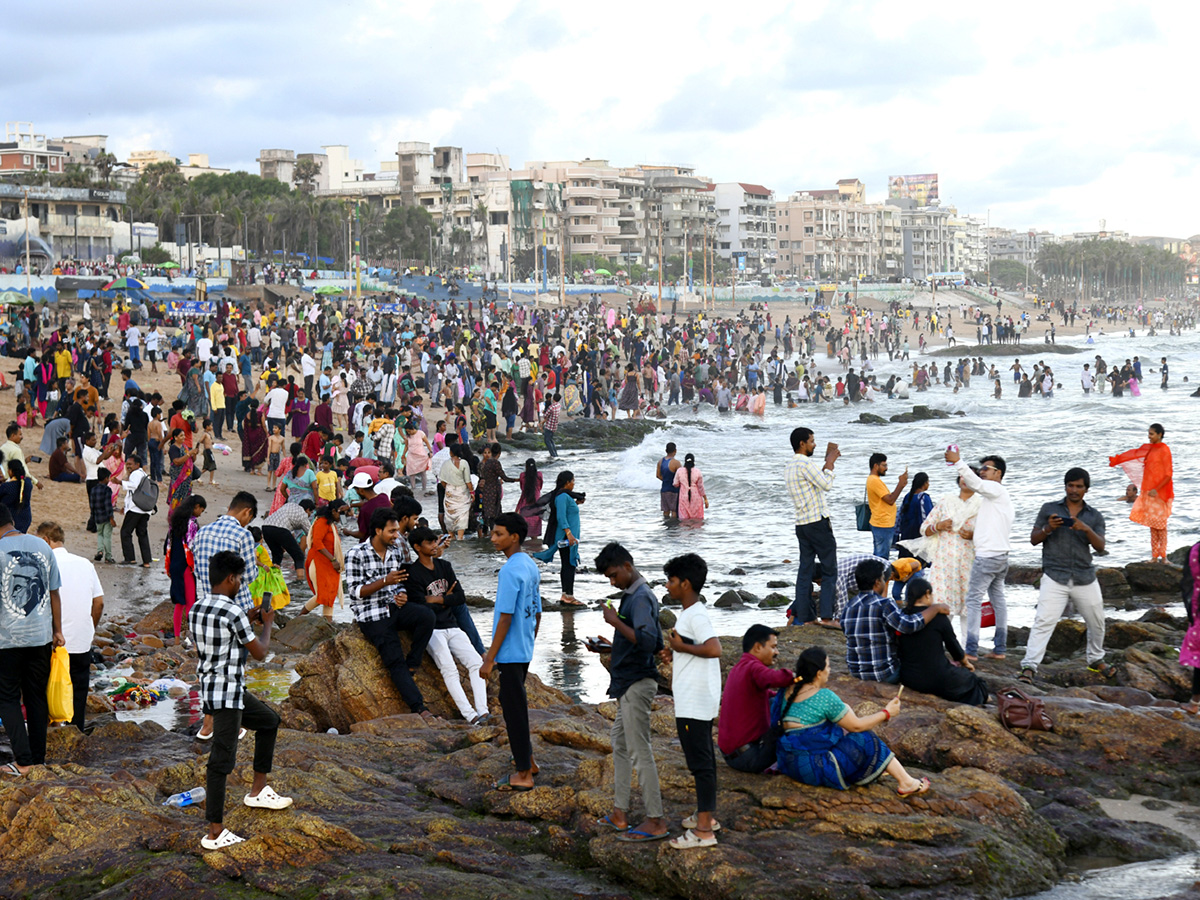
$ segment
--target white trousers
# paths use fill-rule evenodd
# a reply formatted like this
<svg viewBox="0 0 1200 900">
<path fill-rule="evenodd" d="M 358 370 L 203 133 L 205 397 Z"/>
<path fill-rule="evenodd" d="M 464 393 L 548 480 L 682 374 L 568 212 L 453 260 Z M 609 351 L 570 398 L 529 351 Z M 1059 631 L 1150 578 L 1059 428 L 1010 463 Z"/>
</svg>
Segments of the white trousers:
<svg viewBox="0 0 1200 900">
<path fill-rule="evenodd" d="M 1040 584 L 1040 591 L 1035 620 L 1030 632 L 1026 653 L 1022 666 L 1036 671 L 1044 656 L 1049 642 L 1069 603 L 1073 603 L 1087 626 L 1086 658 L 1089 665 L 1104 658 L 1105 623 L 1102 594 L 1098 579 L 1083 585 L 1075 584 L 1072 579 L 1066 584 L 1060 584 L 1043 573 Z"/>
<path fill-rule="evenodd" d="M 483 659 L 474 648 L 465 632 L 456 627 L 435 629 L 429 641 L 427 648 L 442 676 L 447 689 L 462 716 L 469 721 L 488 712 L 486 685 L 478 673 Z M 466 666 L 475 704 L 469 703 L 462 686 L 455 660 Z"/>
</svg>

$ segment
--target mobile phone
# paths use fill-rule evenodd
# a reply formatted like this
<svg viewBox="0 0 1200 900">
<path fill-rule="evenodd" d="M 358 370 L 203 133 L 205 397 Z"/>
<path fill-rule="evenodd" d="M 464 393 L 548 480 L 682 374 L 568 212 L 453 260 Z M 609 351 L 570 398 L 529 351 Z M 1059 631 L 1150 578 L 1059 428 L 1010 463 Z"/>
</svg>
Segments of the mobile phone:
<svg viewBox="0 0 1200 900">
<path fill-rule="evenodd" d="M 270 609 L 271 607 L 273 596 L 273 592 L 265 591 L 262 596 L 261 605 L 263 609 Z"/>
<path fill-rule="evenodd" d="M 1073 526 L 1075 520 L 1074 517 L 1061 517 L 1061 527 L 1069 528 Z"/>
</svg>

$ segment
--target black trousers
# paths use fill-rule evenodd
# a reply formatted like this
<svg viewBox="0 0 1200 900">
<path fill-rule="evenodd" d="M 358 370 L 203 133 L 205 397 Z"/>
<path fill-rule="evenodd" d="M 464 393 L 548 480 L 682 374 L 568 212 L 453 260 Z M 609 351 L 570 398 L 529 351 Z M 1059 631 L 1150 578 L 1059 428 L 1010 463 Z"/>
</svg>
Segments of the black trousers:
<svg viewBox="0 0 1200 900">
<path fill-rule="evenodd" d="M 698 812 L 716 812 L 717 791 L 716 761 L 712 732 L 712 721 L 676 717 L 677 731 L 688 769 L 694 777 Z"/>
<path fill-rule="evenodd" d="M 573 588 L 576 571 L 576 567 L 570 563 L 572 547 L 568 547 L 564 548 L 559 548 L 559 553 L 561 565 L 560 576 L 561 584 L 563 593 L 569 596 L 573 596 Z"/>
<path fill-rule="evenodd" d="M 280 718 L 270 707 L 248 692 L 243 692 L 243 708 L 203 709 L 213 716 L 213 729 L 212 748 L 206 769 L 206 820 L 211 823 L 223 823 L 227 776 L 233 771 L 236 761 L 240 727 L 255 731 L 255 742 L 253 772 L 267 774 L 272 770 L 274 752 Z"/>
<path fill-rule="evenodd" d="M 815 522 L 795 525 L 799 549 L 799 561 L 794 603 L 792 609 L 795 625 L 802 625 L 817 618 L 812 604 L 812 579 L 815 558 L 820 558 L 822 576 L 819 603 L 819 617 L 823 619 L 832 618 L 834 611 L 837 566 L 836 541 L 828 516 Z"/>
<path fill-rule="evenodd" d="M 89 648 L 86 652 L 69 654 L 69 668 L 73 692 L 73 716 L 70 724 L 84 731 L 87 698 L 89 693 L 90 684 L 91 652 Z"/>
<path fill-rule="evenodd" d="M 529 667 L 529 663 L 496 663 L 499 674 L 499 699 L 516 771 L 520 772 L 532 769 L 532 744 L 529 727 L 529 717 L 525 682 Z"/>
<path fill-rule="evenodd" d="M 726 762 L 733 769 L 747 773 L 756 774 L 763 772 L 776 762 L 777 757 L 776 748 L 776 741 L 769 731 L 763 737 L 747 746 L 743 752 L 733 755 L 723 754 Z"/>
<path fill-rule="evenodd" d="M 434 629 L 435 617 L 434 611 L 424 604 L 405 604 L 402 608 L 392 604 L 388 620 L 358 623 L 363 635 L 379 652 L 383 665 L 388 669 L 392 679 L 404 702 L 413 713 L 420 713 L 426 709 L 423 698 L 412 677 L 411 671 L 420 666 L 428 643 Z M 411 633 L 410 650 L 406 656 L 398 635 L 400 629 Z"/>
<path fill-rule="evenodd" d="M 44 764 L 49 717 L 47 692 L 51 663 L 52 644 L 48 643 L 41 646 L 0 649 L 0 714 L 17 764 L 23 766 Z M 28 724 L 21 710 L 23 697 Z"/>
<path fill-rule="evenodd" d="M 141 552 L 143 563 L 150 564 L 152 560 L 151 548 L 148 536 L 148 528 L 149 514 L 130 511 L 125 513 L 120 532 L 121 545 L 125 563 L 136 563 L 133 538 L 136 533 Z"/>
<path fill-rule="evenodd" d="M 292 557 L 297 571 L 304 571 L 305 565 L 305 556 L 297 540 L 290 530 L 276 526 L 268 525 L 262 525 L 263 538 L 270 551 L 273 564 L 278 567 L 285 551 Z"/>
</svg>

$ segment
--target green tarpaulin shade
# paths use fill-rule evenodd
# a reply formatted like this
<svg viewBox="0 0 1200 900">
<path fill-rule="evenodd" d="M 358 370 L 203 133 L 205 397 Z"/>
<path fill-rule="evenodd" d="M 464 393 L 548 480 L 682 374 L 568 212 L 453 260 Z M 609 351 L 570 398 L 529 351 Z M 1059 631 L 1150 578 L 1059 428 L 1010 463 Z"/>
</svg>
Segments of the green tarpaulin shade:
<svg viewBox="0 0 1200 900">
<path fill-rule="evenodd" d="M 315 289 L 313 293 L 322 295 L 329 294 L 338 294 L 345 293 L 347 289 L 331 285 L 325 285 Z"/>
<path fill-rule="evenodd" d="M 25 305 L 33 305 L 34 301 L 24 294 L 16 291 L 5 291 L 0 293 L 0 306 Z"/>
<path fill-rule="evenodd" d="M 607 276 L 611 276 L 612 273 L 605 269 L 601 268 L 594 270 L 593 274 L 598 275 Z"/>
<path fill-rule="evenodd" d="M 158 267 L 165 269 L 176 269 L 180 268 L 179 264 L 172 262 L 167 262 Z"/>
<path fill-rule="evenodd" d="M 135 278 L 123 277 L 114 280 L 105 285 L 101 290 L 117 290 L 140 289 L 145 289 L 147 285 Z"/>
</svg>

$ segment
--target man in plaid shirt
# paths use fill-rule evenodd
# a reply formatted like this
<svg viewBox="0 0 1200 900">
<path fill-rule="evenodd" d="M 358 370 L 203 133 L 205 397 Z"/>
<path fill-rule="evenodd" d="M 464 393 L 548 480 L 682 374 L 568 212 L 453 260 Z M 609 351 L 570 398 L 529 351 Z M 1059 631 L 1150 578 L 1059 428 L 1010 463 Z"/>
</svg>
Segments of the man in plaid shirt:
<svg viewBox="0 0 1200 900">
<path fill-rule="evenodd" d="M 197 671 L 204 710 L 213 719 L 213 748 L 207 764 L 206 793 L 206 818 L 210 828 L 201 843 L 204 850 L 217 850 L 240 842 L 244 839 L 223 827 L 226 781 L 236 763 L 237 747 L 242 726 L 256 731 L 252 790 L 242 800 L 247 807 L 280 810 L 292 805 L 292 798 L 279 796 L 266 782 L 273 765 L 273 755 L 280 718 L 271 708 L 245 690 L 245 664 L 247 651 L 258 661 L 267 657 L 275 611 L 268 600 L 252 614 L 263 626 L 261 638 L 254 635 L 250 618 L 236 601 L 246 567 L 244 561 L 235 551 L 218 551 L 207 562 L 210 592 L 194 604 L 189 615 L 189 629 L 196 642 L 199 659 Z"/>
<path fill-rule="evenodd" d="M 97 549 L 94 559 L 99 562 L 102 558 L 108 563 L 114 562 L 112 547 L 112 533 L 115 522 L 111 489 L 109 485 L 110 471 L 104 466 L 98 466 L 96 479 L 89 489 L 89 501 L 90 513 L 97 532 Z"/>
<path fill-rule="evenodd" d="M 785 471 L 786 485 L 795 510 L 795 530 L 799 546 L 799 561 L 794 603 L 790 611 L 795 624 L 802 625 L 813 620 L 825 627 L 837 627 L 833 617 L 835 593 L 834 579 L 822 580 L 819 605 L 819 618 L 814 615 L 812 600 L 812 574 L 815 560 L 819 557 L 822 571 L 833 572 L 837 569 L 836 541 L 829 518 L 826 495 L 833 485 L 835 463 L 840 454 L 836 444 L 830 443 L 827 447 L 823 463 L 819 466 L 813 458 L 816 442 L 813 430 L 798 426 L 789 436 L 794 456 Z"/>
<path fill-rule="evenodd" d="M 231 551 L 239 555 L 246 565 L 241 584 L 235 599 L 237 604 L 246 613 L 255 608 L 248 585 L 258 576 L 254 539 L 247 527 L 257 514 L 257 498 L 247 491 L 239 491 L 232 499 L 225 515 L 199 529 L 193 544 L 194 574 L 198 592 L 209 586 L 209 560 L 218 552 Z M 196 736 L 199 741 L 211 740 L 213 732 L 213 718 L 206 713 L 200 730 Z"/>
<path fill-rule="evenodd" d="M 363 634 L 376 648 L 405 704 L 414 712 L 426 718 L 433 717 L 413 679 L 413 674 L 420 666 L 435 625 L 436 614 L 425 604 L 409 603 L 403 583 L 408 576 L 403 567 L 411 560 L 412 554 L 401 532 L 401 523 L 395 509 L 389 506 L 377 510 L 372 514 L 366 539 L 346 554 L 344 568 L 345 585 L 354 618 Z M 397 635 L 401 629 L 411 633 L 411 643 L 407 655 Z M 405 516 L 406 524 L 415 524 L 415 516 Z"/>
<path fill-rule="evenodd" d="M 548 405 L 543 420 L 543 436 L 546 447 L 552 458 L 558 458 L 555 441 L 555 437 L 558 427 L 561 407 L 560 402 L 561 398 L 560 394 L 555 393 L 552 400 Z"/>
<path fill-rule="evenodd" d="M 847 664 L 851 675 L 863 680 L 899 684 L 899 660 L 896 639 L 897 633 L 911 634 L 919 631 L 939 613 L 949 614 L 950 608 L 944 603 L 936 603 L 924 608 L 921 613 L 904 613 L 896 601 L 884 595 L 887 589 L 885 577 L 887 565 L 881 559 L 871 558 L 860 563 L 854 573 L 859 592 L 848 604 L 842 615 L 842 623 L 847 643 Z"/>
</svg>

